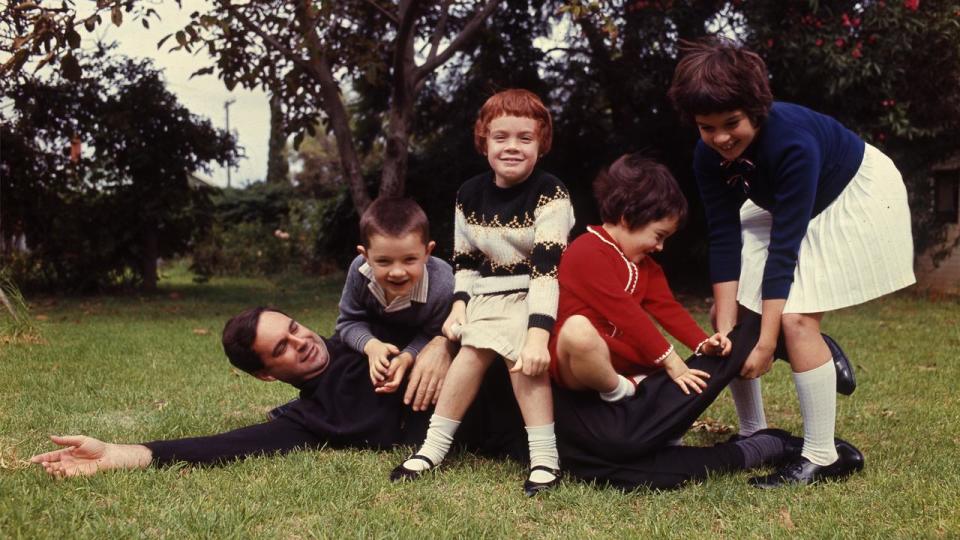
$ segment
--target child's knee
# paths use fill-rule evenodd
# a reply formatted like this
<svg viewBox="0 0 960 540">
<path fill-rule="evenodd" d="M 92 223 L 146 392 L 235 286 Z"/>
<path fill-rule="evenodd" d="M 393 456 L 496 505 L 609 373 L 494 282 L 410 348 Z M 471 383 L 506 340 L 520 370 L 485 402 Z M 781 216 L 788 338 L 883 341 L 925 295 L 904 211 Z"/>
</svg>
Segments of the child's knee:
<svg viewBox="0 0 960 540">
<path fill-rule="evenodd" d="M 797 314 L 792 313 L 781 316 L 781 325 L 784 336 L 787 340 L 807 338 L 814 335 L 819 336 L 820 330 L 820 323 L 818 319 L 806 314 Z"/>
<path fill-rule="evenodd" d="M 576 355 L 577 353 L 588 352 L 596 347 L 597 343 L 600 338 L 598 333 L 589 320 L 585 317 L 581 315 L 574 315 L 567 319 L 562 326 L 558 335 L 558 347 L 563 353 Z"/>
</svg>

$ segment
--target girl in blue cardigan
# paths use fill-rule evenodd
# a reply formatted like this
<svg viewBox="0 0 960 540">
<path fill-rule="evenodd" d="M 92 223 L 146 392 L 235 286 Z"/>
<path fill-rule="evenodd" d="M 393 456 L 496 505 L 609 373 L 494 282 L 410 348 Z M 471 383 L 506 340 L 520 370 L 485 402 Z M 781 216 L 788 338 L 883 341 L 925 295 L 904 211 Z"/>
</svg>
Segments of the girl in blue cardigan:
<svg viewBox="0 0 960 540">
<path fill-rule="evenodd" d="M 738 413 L 752 405 L 756 412 L 754 429 L 766 428 L 758 377 L 769 370 L 781 330 L 787 347 L 804 425 L 804 445 L 801 457 L 772 474 L 750 480 L 759 487 L 774 487 L 788 482 L 813 483 L 823 479 L 844 477 L 862 468 L 862 456 L 852 445 L 835 445 L 836 375 L 830 352 L 819 332 L 824 313 L 862 303 L 914 283 L 912 236 L 906 190 L 899 172 L 890 159 L 832 118 L 798 105 L 773 101 L 766 67 L 759 55 L 727 41 L 709 40 L 689 45 L 676 69 L 669 96 L 682 116 L 696 124 L 701 138 L 694 153 L 694 171 L 708 217 L 710 270 L 714 293 L 718 331 L 727 332 L 736 324 L 738 305 L 762 316 L 760 339 L 743 366 L 743 383 L 735 391 Z"/>
</svg>

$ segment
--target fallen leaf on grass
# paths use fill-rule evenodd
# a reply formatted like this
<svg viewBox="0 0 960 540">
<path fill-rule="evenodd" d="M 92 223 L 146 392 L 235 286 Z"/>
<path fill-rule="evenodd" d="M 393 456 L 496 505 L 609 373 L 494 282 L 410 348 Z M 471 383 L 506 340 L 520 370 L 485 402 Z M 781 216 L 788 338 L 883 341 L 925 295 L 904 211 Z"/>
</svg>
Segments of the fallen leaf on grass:
<svg viewBox="0 0 960 540">
<path fill-rule="evenodd" d="M 178 300 L 182 298 L 182 297 L 181 293 L 175 291 L 170 293 L 169 293 L 168 297 L 172 300 Z"/>
<path fill-rule="evenodd" d="M 39 321 L 46 321 L 50 318 L 47 315 L 43 314 L 40 314 L 36 315 L 35 319 Z"/>
<path fill-rule="evenodd" d="M 881 413 L 882 416 L 887 417 L 892 417 L 895 413 L 893 410 L 889 409 L 883 409 Z"/>
<path fill-rule="evenodd" d="M 195 328 L 191 331 L 196 335 L 204 336 L 210 334 L 210 330 L 206 328 Z"/>
<path fill-rule="evenodd" d="M 162 411 L 168 404 L 168 402 L 164 400 L 157 400 L 153 402 L 153 404 L 158 411 Z"/>
<path fill-rule="evenodd" d="M 722 434 L 729 433 L 733 430 L 733 426 L 725 424 L 715 419 L 710 418 L 703 418 L 694 422 L 689 431 L 701 431 L 711 433 L 717 433 Z"/>
<path fill-rule="evenodd" d="M 780 521 L 784 528 L 790 530 L 795 529 L 795 525 L 792 519 L 789 509 L 785 508 L 780 508 L 779 515 Z"/>
<path fill-rule="evenodd" d="M 917 368 L 921 371 L 936 371 L 937 368 L 935 363 L 930 365 L 922 365 Z"/>
</svg>

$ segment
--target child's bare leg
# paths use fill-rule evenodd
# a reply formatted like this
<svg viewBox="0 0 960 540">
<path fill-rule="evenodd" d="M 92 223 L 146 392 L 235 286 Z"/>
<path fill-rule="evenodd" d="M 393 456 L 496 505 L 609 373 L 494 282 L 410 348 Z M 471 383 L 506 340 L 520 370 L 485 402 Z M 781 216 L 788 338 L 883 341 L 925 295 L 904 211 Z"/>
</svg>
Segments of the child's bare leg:
<svg viewBox="0 0 960 540">
<path fill-rule="evenodd" d="M 510 372 L 511 383 L 526 426 L 530 456 L 531 472 L 525 485 L 528 495 L 534 495 L 538 489 L 530 490 L 531 483 L 544 489 L 557 480 L 559 472 L 559 456 L 557 451 L 554 427 L 552 392 L 548 373 L 545 372 L 537 376 L 527 376 L 520 372 Z M 537 467 L 545 467 L 549 470 L 532 470 Z"/>
<path fill-rule="evenodd" d="M 558 334 L 557 343 L 557 365 L 562 379 L 567 386 L 574 390 L 591 389 L 600 393 L 602 398 L 608 401 L 615 401 L 635 394 L 635 386 L 633 382 L 616 373 L 611 363 L 608 346 L 588 319 L 579 315 L 574 315 L 565 321 Z"/>
<path fill-rule="evenodd" d="M 400 466 L 408 471 L 417 472 L 425 470 L 437 465 L 442 461 L 448 452 L 461 420 L 475 398 L 483 379 L 484 374 L 495 356 L 492 350 L 462 346 L 447 373 L 424 443 L 415 454 L 427 458 L 429 462 L 419 458 L 408 459 Z"/>
<path fill-rule="evenodd" d="M 832 361 L 830 352 L 821 336 L 820 325 L 823 313 L 809 314 L 783 314 L 782 327 L 790 361 L 804 425 L 804 443 L 802 456 L 818 465 L 828 465 L 839 459 L 834 439 L 836 408 L 836 371 Z"/>
</svg>

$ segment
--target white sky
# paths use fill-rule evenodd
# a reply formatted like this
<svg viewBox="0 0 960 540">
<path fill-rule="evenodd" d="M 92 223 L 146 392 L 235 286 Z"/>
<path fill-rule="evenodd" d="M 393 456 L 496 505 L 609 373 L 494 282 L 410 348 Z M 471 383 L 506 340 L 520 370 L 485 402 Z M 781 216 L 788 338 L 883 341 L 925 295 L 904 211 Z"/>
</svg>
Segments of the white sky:
<svg viewBox="0 0 960 540">
<path fill-rule="evenodd" d="M 171 37 L 159 51 L 155 44 L 166 35 L 181 29 L 190 21 L 189 16 L 193 10 L 203 11 L 205 2 L 198 0 L 184 0 L 182 9 L 177 9 L 175 2 L 157 2 L 154 8 L 161 15 L 161 20 L 150 17 L 150 29 L 145 29 L 138 20 L 126 16 L 120 28 L 109 22 L 109 13 L 105 14 L 104 21 L 91 34 L 81 27 L 79 31 L 85 41 L 83 46 L 92 45 L 98 37 L 110 41 L 118 41 L 118 52 L 131 57 L 152 59 L 157 67 L 164 72 L 167 86 L 192 113 L 208 118 L 218 128 L 225 129 L 226 117 L 223 104 L 230 99 L 237 100 L 230 107 L 230 130 L 235 133 L 246 155 L 231 172 L 233 188 L 265 178 L 267 168 L 269 131 L 269 104 L 267 95 L 262 90 L 250 91 L 238 87 L 232 92 L 227 91 L 223 83 L 215 74 L 189 78 L 192 72 L 211 63 L 203 48 L 198 56 L 184 51 L 166 52 L 177 43 Z M 215 165 L 210 176 L 215 184 L 225 186 L 227 182 L 226 168 Z"/>
</svg>

